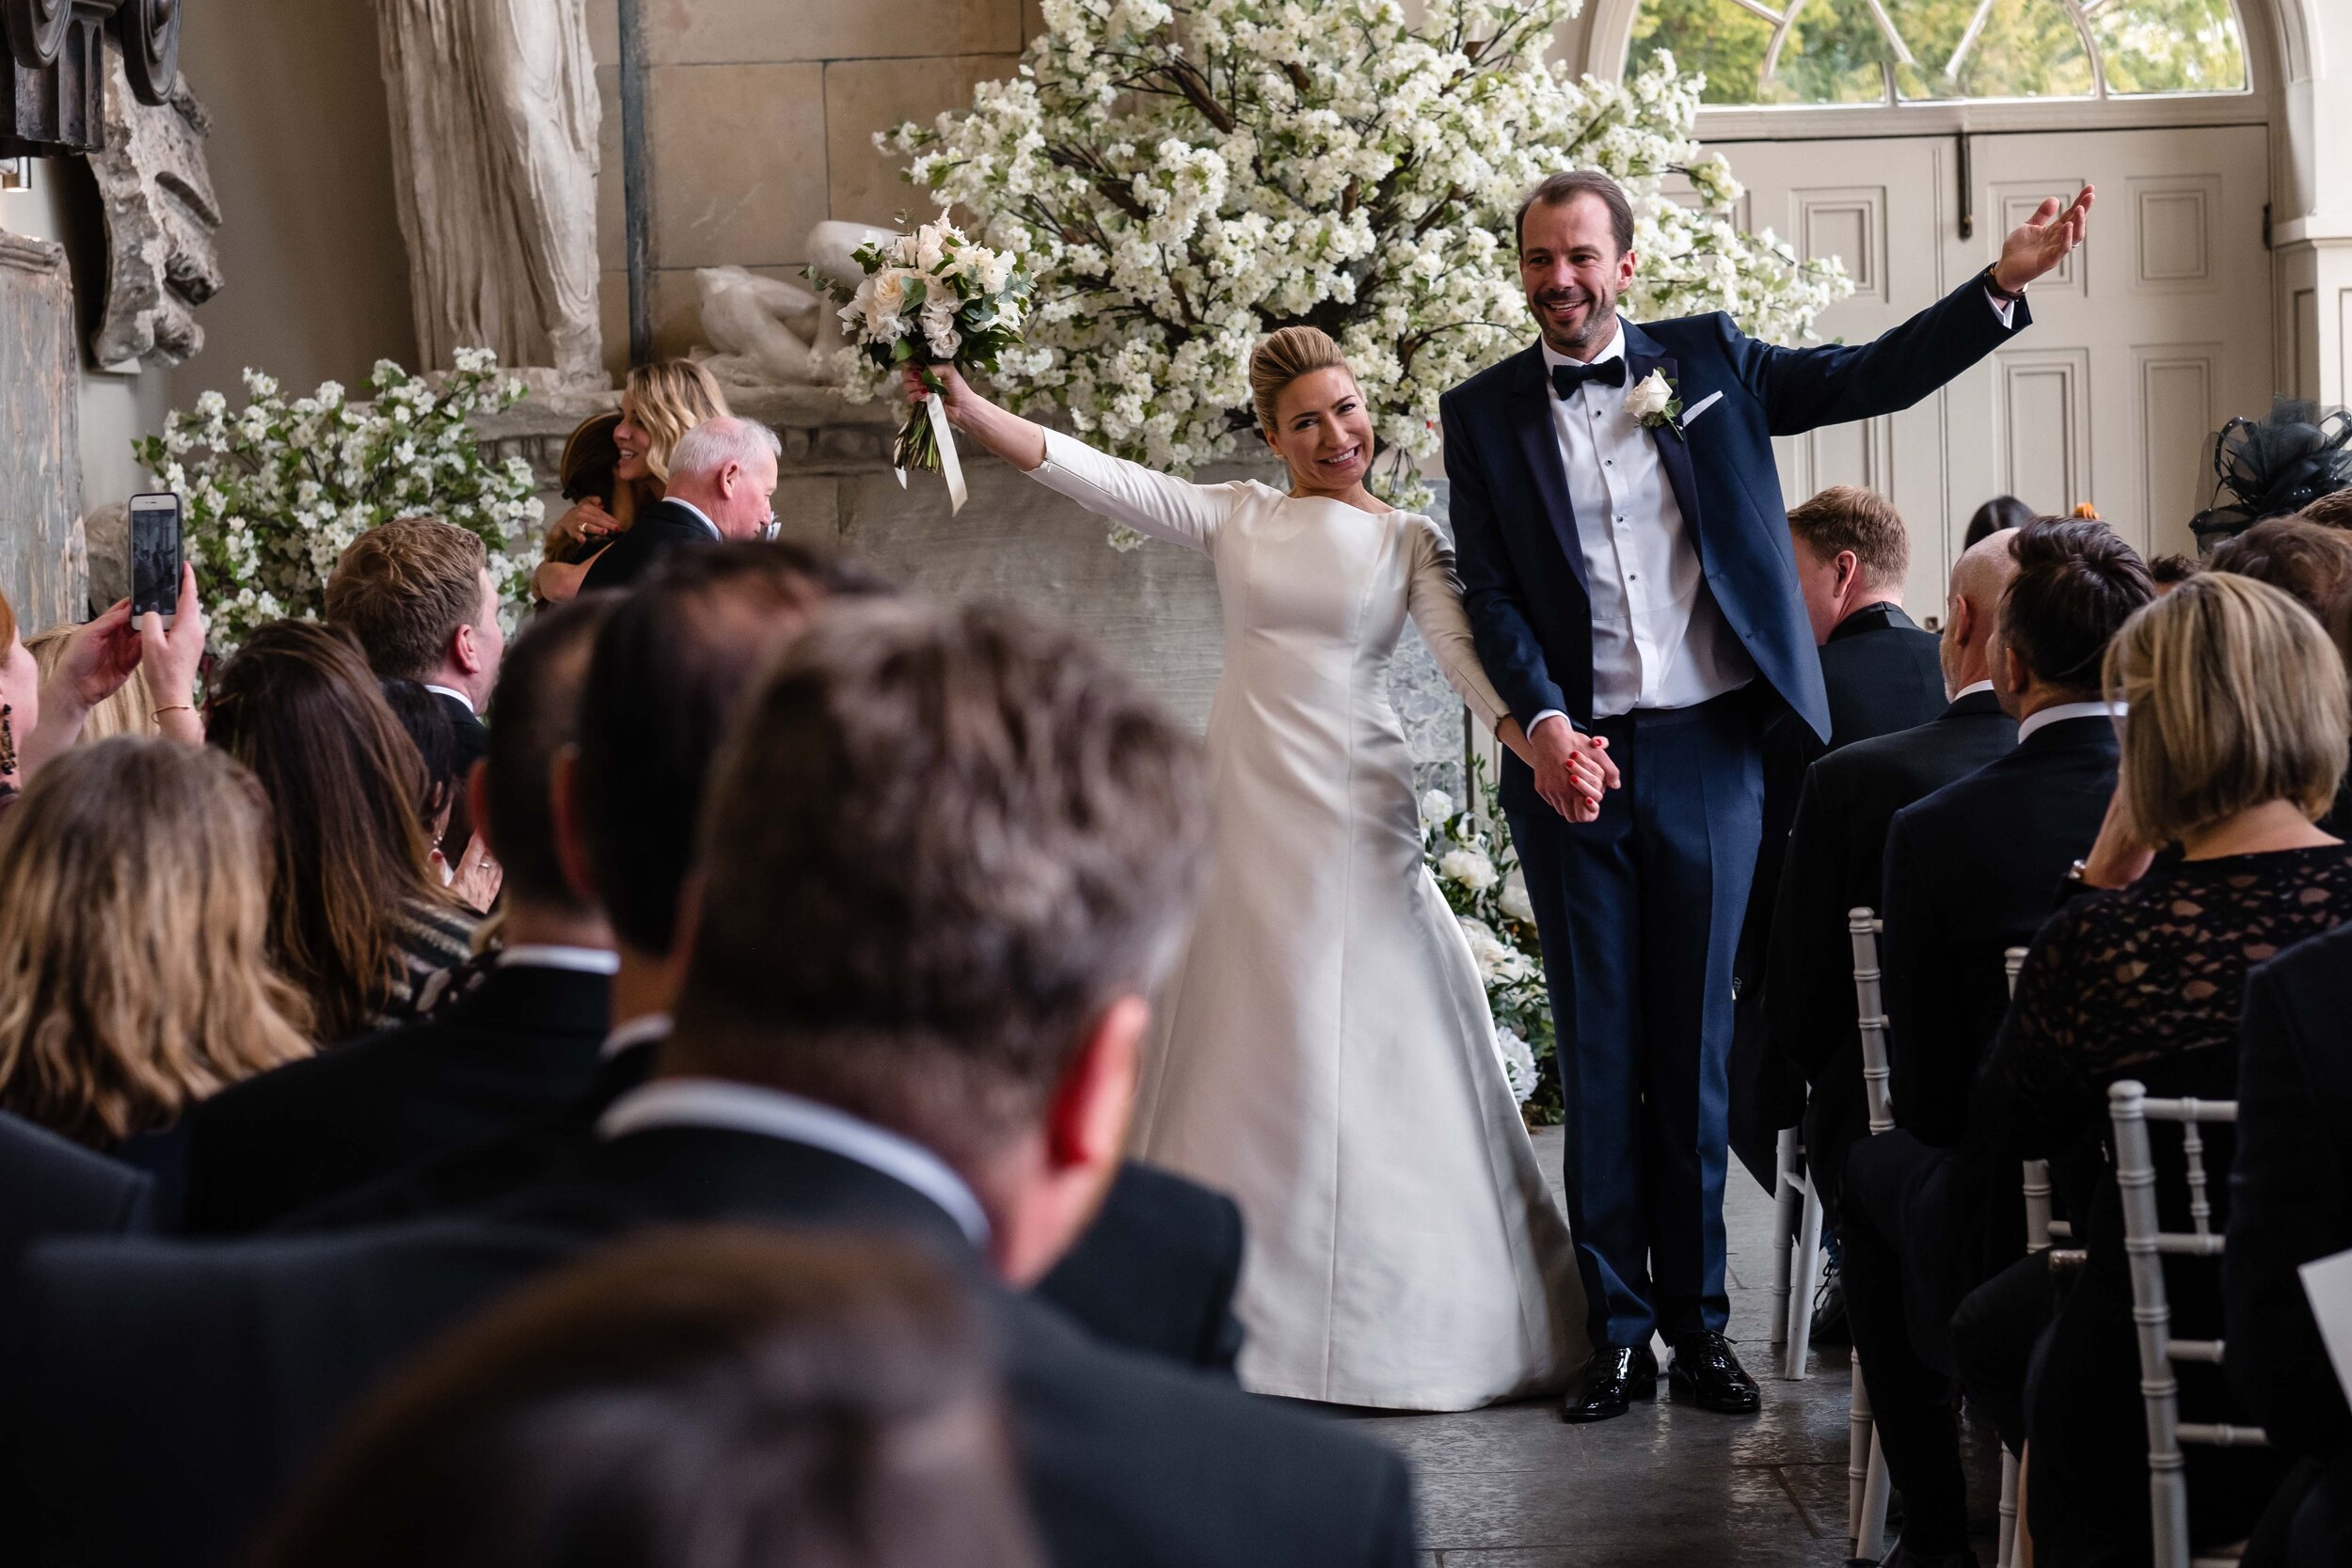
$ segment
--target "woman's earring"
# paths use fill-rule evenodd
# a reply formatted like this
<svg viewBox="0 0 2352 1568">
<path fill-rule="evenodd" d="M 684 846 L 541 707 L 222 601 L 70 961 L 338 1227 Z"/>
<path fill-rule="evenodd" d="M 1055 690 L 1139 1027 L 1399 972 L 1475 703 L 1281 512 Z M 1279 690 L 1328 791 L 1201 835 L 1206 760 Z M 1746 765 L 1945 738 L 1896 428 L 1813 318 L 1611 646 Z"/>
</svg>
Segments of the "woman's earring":
<svg viewBox="0 0 2352 1568">
<path fill-rule="evenodd" d="M 0 776 L 14 775 L 18 770 L 18 761 L 12 732 L 12 706 L 0 703 Z"/>
</svg>

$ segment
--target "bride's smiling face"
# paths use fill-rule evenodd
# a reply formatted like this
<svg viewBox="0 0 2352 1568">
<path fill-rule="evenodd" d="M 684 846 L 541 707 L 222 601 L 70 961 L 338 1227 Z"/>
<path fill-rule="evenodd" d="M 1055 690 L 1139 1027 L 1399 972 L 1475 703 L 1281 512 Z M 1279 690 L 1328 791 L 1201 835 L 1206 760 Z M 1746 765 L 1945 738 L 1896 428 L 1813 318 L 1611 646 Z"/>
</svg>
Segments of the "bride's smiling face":
<svg viewBox="0 0 2352 1568">
<path fill-rule="evenodd" d="M 1350 370 L 1335 366 L 1308 372 L 1284 386 L 1276 398 L 1276 423 L 1264 432 L 1269 444 L 1286 462 L 1297 487 L 1315 492 L 1343 492 L 1364 482 L 1375 451 L 1371 412 Z"/>
</svg>

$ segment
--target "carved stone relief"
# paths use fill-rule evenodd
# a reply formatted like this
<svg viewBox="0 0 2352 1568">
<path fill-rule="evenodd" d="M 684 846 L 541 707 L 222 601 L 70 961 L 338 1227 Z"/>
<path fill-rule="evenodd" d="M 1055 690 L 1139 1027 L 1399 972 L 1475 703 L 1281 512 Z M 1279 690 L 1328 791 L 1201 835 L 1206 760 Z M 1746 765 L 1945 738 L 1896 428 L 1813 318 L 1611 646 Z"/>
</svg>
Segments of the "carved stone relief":
<svg viewBox="0 0 2352 1568">
<path fill-rule="evenodd" d="M 410 263 L 412 305 L 420 352 L 426 368 L 450 369 L 460 347 L 491 347 L 507 367 L 550 368 L 560 387 L 608 386 L 602 362 L 596 226 L 600 109 L 582 0 L 376 0 L 381 55 L 391 123 L 395 191 Z"/>
<path fill-rule="evenodd" d="M 222 220 L 204 152 L 210 119 L 184 82 L 177 83 L 167 103 L 152 107 L 136 99 L 121 55 L 114 53 L 107 96 L 105 147 L 87 157 L 99 187 L 108 233 L 107 290 L 103 317 L 91 346 L 94 362 L 109 367 L 135 360 L 149 365 L 178 365 L 201 351 L 204 339 L 192 312 L 219 290 L 222 280 L 215 236 Z"/>
<path fill-rule="evenodd" d="M 700 325 L 708 346 L 694 353 L 729 388 L 753 388 L 834 381 L 826 365 L 826 358 L 845 344 L 832 302 L 795 282 L 760 277 L 737 266 L 698 270 Z M 869 239 L 887 238 L 892 231 L 868 225 L 827 219 L 813 226 L 806 246 L 811 271 L 820 279 L 852 286 L 864 276 L 852 256 Z"/>
<path fill-rule="evenodd" d="M 0 231 L 0 582 L 22 626 L 29 629 L 86 616 L 87 585 L 80 527 L 79 360 L 72 293 L 63 248 L 53 242 Z"/>
</svg>

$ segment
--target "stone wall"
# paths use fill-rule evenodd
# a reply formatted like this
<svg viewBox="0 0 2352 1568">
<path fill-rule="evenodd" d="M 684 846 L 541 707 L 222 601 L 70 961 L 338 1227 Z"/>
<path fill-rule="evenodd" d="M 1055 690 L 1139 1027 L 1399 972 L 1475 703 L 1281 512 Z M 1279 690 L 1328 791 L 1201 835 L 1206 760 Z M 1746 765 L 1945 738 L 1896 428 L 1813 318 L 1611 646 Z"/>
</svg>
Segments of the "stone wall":
<svg viewBox="0 0 2352 1568">
<path fill-rule="evenodd" d="M 938 475 L 912 472 L 903 490 L 885 461 L 897 411 L 880 404 L 851 405 L 829 391 L 795 388 L 735 399 L 736 411 L 770 423 L 785 441 L 776 507 L 784 536 L 856 552 L 908 587 L 945 597 L 1007 599 L 1077 628 L 1115 653 L 1149 689 L 1197 728 L 1205 724 L 1221 661 L 1221 622 L 1213 575 L 1204 558 L 1155 542 L 1126 553 L 1107 547 L 1107 525 L 1062 497 L 984 454 L 964 453 L 970 502 L 954 516 Z M 1408 625 L 1391 680 L 1391 693 L 1422 766 L 1422 783 L 1459 792 L 1463 710 Z M 523 456 L 540 476 L 553 515 L 555 469 L 565 437 L 580 420 L 617 401 L 607 397 L 533 399 L 477 424 L 494 457 Z M 1200 476 L 1210 482 L 1250 474 L 1272 478 L 1269 467 L 1232 466 Z"/>
<path fill-rule="evenodd" d="M 968 103 L 976 83 L 1009 75 L 1035 24 L 1020 0 L 640 0 L 648 66 L 645 87 L 653 226 L 655 352 L 679 356 L 697 341 L 695 268 L 729 264 L 800 282 L 805 238 L 815 222 L 830 217 L 883 224 L 918 202 L 894 162 L 874 150 L 874 131 Z M 625 366 L 628 344 L 616 0 L 590 0 L 590 24 L 604 106 L 599 218 L 604 339 L 608 363 L 617 372 Z"/>
</svg>

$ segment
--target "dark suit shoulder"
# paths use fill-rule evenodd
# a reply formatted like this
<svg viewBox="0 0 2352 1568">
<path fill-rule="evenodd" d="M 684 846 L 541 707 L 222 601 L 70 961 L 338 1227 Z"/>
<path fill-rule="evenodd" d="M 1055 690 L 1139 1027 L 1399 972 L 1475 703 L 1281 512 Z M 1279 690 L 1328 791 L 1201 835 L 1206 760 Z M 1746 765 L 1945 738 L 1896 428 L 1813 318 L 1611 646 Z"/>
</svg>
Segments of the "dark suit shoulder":
<svg viewBox="0 0 2352 1568">
<path fill-rule="evenodd" d="M 1243 1260 L 1243 1221 L 1232 1199 L 1173 1173 L 1130 1160 L 1122 1164 L 1097 1216 L 1073 1247 L 1036 1289 L 1036 1293 L 1062 1309 L 1101 1339 L 1202 1367 L 1229 1369 L 1239 1348 L 1240 1332 L 1230 1307 Z"/>
<path fill-rule="evenodd" d="M 1997 710 L 1988 714 L 1949 714 L 1912 727 L 1865 738 L 1830 752 L 1813 765 L 1812 772 L 1824 804 L 1846 804 L 1861 799 L 1894 799 L 1900 802 L 1913 802 L 1938 789 L 1963 777 L 2012 749 L 2015 724 Z"/>
<path fill-rule="evenodd" d="M 1095 1342 L 1041 1302 L 1009 1297 L 1005 1310 L 1007 1372 L 1038 1513 L 1056 1566 L 1219 1563 L 1227 1568 L 1409 1564 L 1413 1548 L 1409 1473 L 1396 1452 L 1321 1419 L 1252 1400 L 1199 1373 Z"/>
<path fill-rule="evenodd" d="M 1541 351 L 1539 344 L 1531 344 L 1521 350 L 1508 356 L 1447 390 L 1440 397 L 1441 408 L 1482 403 L 1506 394 L 1517 377 L 1527 374 L 1527 360 L 1540 360 Z"/>
</svg>

